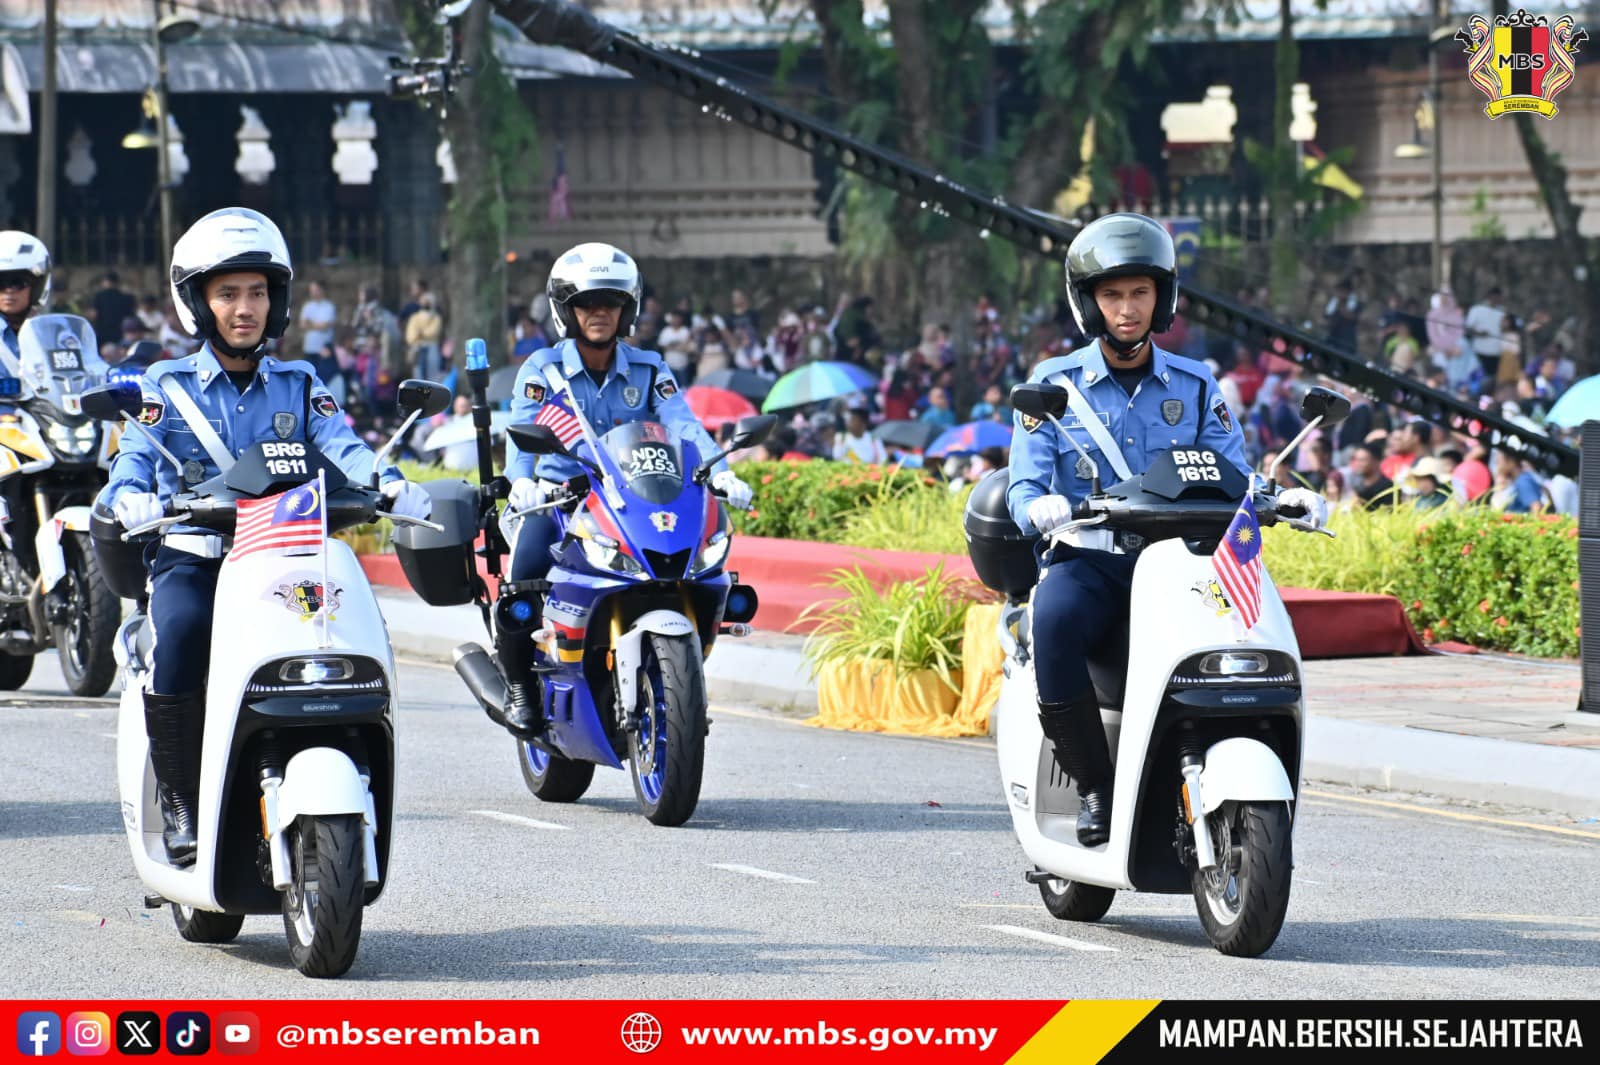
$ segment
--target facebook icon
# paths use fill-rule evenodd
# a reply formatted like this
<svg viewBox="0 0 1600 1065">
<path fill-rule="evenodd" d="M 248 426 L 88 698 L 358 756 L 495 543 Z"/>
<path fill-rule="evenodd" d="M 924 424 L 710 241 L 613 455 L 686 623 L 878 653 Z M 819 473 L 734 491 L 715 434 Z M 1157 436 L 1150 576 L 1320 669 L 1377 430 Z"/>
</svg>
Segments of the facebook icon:
<svg viewBox="0 0 1600 1065">
<path fill-rule="evenodd" d="M 24 1012 L 18 1017 L 17 1032 L 17 1047 L 20 1054 L 32 1057 L 55 1055 L 60 1049 L 62 1033 L 60 1016 L 52 1012 Z"/>
</svg>

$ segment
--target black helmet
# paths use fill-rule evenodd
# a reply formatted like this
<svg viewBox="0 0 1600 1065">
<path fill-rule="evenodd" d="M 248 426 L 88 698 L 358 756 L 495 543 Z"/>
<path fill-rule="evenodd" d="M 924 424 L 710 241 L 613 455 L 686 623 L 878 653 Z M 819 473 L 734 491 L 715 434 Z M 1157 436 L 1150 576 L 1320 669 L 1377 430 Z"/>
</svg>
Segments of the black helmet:
<svg viewBox="0 0 1600 1065">
<path fill-rule="evenodd" d="M 1150 331 L 1156 334 L 1170 329 L 1175 316 L 1178 293 L 1175 247 L 1169 231 L 1156 220 L 1136 213 L 1113 213 L 1090 222 L 1072 241 L 1066 255 L 1066 294 L 1079 330 L 1090 339 L 1107 334 L 1106 324 L 1094 298 L 1095 283 L 1112 278 L 1135 276 L 1152 278 L 1157 287 L 1157 300 Z"/>
</svg>

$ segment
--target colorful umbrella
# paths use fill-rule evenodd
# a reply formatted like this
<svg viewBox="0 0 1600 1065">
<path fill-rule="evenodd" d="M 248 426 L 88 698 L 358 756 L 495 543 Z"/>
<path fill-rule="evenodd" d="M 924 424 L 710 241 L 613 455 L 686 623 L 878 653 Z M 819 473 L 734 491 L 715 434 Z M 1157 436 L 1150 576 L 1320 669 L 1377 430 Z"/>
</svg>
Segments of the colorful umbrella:
<svg viewBox="0 0 1600 1065">
<path fill-rule="evenodd" d="M 873 430 L 873 434 L 886 445 L 916 451 L 924 451 L 939 433 L 939 427 L 931 423 L 905 420 L 893 420 L 882 423 Z"/>
<path fill-rule="evenodd" d="M 992 447 L 1007 448 L 1011 445 L 1012 427 L 1008 424 L 992 421 L 975 421 L 956 426 L 941 433 L 925 451 L 929 457 L 941 457 L 952 454 L 971 454 Z"/>
<path fill-rule="evenodd" d="M 768 394 L 773 386 L 774 380 L 750 370 L 730 368 L 714 371 L 695 379 L 694 385 L 723 389 L 734 392 L 754 403 L 760 403 Z"/>
<path fill-rule="evenodd" d="M 872 373 L 854 364 L 836 361 L 820 361 L 807 364 L 780 377 L 775 383 L 763 402 L 762 411 L 767 412 L 807 405 L 870 389 L 876 385 L 876 379 Z"/>
<path fill-rule="evenodd" d="M 1547 424 L 1568 428 L 1580 427 L 1587 420 L 1600 419 L 1600 374 L 1576 382 L 1559 397 L 1546 416 Z"/>
<path fill-rule="evenodd" d="M 700 385 L 695 385 L 685 390 L 683 394 L 691 409 L 707 429 L 714 432 L 723 425 L 759 413 L 753 403 L 743 396 L 730 390 Z"/>
</svg>

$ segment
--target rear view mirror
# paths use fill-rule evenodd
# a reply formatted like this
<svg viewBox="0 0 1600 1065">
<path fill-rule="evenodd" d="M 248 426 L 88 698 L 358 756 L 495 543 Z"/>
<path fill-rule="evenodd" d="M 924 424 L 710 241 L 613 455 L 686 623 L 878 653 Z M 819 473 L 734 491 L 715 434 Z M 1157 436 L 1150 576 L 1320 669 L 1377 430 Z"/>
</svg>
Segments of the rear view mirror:
<svg viewBox="0 0 1600 1065">
<path fill-rule="evenodd" d="M 766 439 L 778 422 L 777 416 L 768 414 L 741 418 L 736 424 L 732 440 L 735 449 L 743 449 L 755 446 Z"/>
<path fill-rule="evenodd" d="M 543 455 L 550 454 L 563 455 L 567 453 L 566 449 L 549 425 L 522 424 L 508 427 L 507 432 L 511 439 L 521 451 L 531 454 Z"/>
<path fill-rule="evenodd" d="M 143 406 L 142 393 L 135 383 L 120 385 L 102 385 L 84 392 L 81 397 L 81 409 L 88 417 L 100 421 L 115 422 L 129 416 L 136 417 Z"/>
<path fill-rule="evenodd" d="M 397 398 L 398 407 L 403 415 L 409 415 L 414 411 L 420 411 L 419 418 L 431 418 L 443 412 L 450 404 L 452 397 L 451 391 L 441 384 L 421 379 L 407 379 L 399 386 Z"/>
<path fill-rule="evenodd" d="M 1335 425 L 1345 419 L 1350 413 L 1351 405 L 1348 397 L 1325 387 L 1317 386 L 1310 389 L 1303 398 L 1301 406 L 1301 416 L 1307 422 L 1319 417 L 1323 426 Z"/>
<path fill-rule="evenodd" d="M 1041 420 L 1051 416 L 1058 418 L 1065 414 L 1068 406 L 1068 393 L 1060 386 L 1032 383 L 1025 383 L 1013 387 L 1010 397 L 1011 405 L 1020 412 Z"/>
</svg>

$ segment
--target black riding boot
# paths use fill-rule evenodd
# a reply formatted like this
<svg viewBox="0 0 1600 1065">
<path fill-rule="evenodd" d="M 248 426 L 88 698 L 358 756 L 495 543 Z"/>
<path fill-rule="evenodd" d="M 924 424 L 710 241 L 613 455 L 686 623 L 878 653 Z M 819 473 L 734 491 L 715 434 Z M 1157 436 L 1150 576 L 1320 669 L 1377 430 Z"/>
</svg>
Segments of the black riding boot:
<svg viewBox="0 0 1600 1065">
<path fill-rule="evenodd" d="M 531 624 L 515 624 L 504 614 L 500 614 L 497 638 L 497 656 L 507 683 L 507 699 L 501 724 L 520 739 L 531 739 L 542 735 L 545 729 L 538 678 L 532 671 L 534 658 L 530 636 L 542 613 L 542 602 L 535 600 L 536 609 Z"/>
<path fill-rule="evenodd" d="M 181 868 L 194 863 L 197 846 L 197 798 L 201 741 L 204 722 L 204 702 L 195 696 L 167 696 L 146 692 L 144 696 L 146 724 L 163 823 L 163 841 L 169 862 Z"/>
<path fill-rule="evenodd" d="M 1080 842 L 1085 847 L 1101 846 L 1109 840 L 1113 769 L 1096 695 L 1091 688 L 1067 703 L 1040 703 L 1040 721 L 1044 733 L 1052 742 L 1057 763 L 1075 783 L 1081 802 L 1076 831 Z"/>
</svg>

